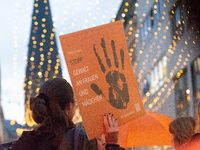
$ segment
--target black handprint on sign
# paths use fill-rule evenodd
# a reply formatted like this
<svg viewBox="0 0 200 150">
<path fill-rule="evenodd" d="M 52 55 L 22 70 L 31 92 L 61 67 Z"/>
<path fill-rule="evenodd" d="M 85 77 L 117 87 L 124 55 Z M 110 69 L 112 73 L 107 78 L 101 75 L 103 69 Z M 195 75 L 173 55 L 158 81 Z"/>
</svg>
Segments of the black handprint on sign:
<svg viewBox="0 0 200 150">
<path fill-rule="evenodd" d="M 129 97 L 128 88 L 124 74 L 121 73 L 115 70 L 111 70 L 111 62 L 107 54 L 104 38 L 101 38 L 101 46 L 103 49 L 104 54 L 106 59 L 106 62 L 108 66 L 110 71 L 107 73 L 105 77 L 106 81 L 110 86 L 108 90 L 109 90 L 109 97 L 108 102 L 114 107 L 118 109 L 126 109 L 127 105 L 129 101 Z M 103 73 L 106 73 L 106 69 L 102 62 L 102 61 L 97 52 L 94 44 L 93 46 L 94 52 L 97 58 L 99 64 Z M 113 40 L 111 42 L 112 51 L 113 49 L 114 63 L 115 67 L 117 68 L 119 67 L 117 55 L 116 56 L 115 44 Z M 91 88 L 95 93 L 99 95 L 103 94 L 102 92 L 97 85 L 93 83 L 92 85 L 91 83 Z M 124 69 L 124 50 L 122 49 L 120 49 L 121 63 L 123 71 Z"/>
</svg>

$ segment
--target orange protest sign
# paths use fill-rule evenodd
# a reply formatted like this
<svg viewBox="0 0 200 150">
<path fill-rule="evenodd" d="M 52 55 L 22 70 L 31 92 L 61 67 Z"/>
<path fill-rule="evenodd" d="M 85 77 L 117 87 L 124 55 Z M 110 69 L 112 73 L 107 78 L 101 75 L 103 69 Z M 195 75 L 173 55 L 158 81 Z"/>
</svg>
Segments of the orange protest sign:
<svg viewBox="0 0 200 150">
<path fill-rule="evenodd" d="M 104 133 L 103 120 L 103 115 L 107 113 L 112 113 L 118 120 L 119 126 L 128 122 L 146 113 L 141 98 L 130 60 L 127 48 L 122 21 L 116 21 L 118 22 L 111 23 L 88 29 L 64 35 L 59 37 L 72 84 L 77 101 L 88 138 L 92 139 Z"/>
</svg>

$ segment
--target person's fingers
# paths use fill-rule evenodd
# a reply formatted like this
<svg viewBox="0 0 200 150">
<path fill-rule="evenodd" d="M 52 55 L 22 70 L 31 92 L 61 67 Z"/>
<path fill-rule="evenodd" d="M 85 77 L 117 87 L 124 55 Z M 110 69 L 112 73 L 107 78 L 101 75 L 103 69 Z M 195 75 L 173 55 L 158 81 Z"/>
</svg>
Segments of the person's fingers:
<svg viewBox="0 0 200 150">
<path fill-rule="evenodd" d="M 107 115 L 105 113 L 103 118 L 104 120 L 104 125 L 106 130 L 106 132 L 109 126 L 108 119 L 107 120 Z"/>
<path fill-rule="evenodd" d="M 108 122 L 109 126 L 113 126 L 112 116 L 110 112 L 108 115 Z"/>
<path fill-rule="evenodd" d="M 115 120 L 114 115 L 109 113 L 110 114 L 104 115 L 104 125 L 106 130 L 105 135 L 105 139 L 107 144 L 117 144 L 119 136 L 118 124 L 116 118 Z"/>
<path fill-rule="evenodd" d="M 112 123 L 115 124 L 115 119 L 113 113 L 111 116 Z"/>
<path fill-rule="evenodd" d="M 104 125 L 106 130 L 106 134 L 108 132 L 118 132 L 118 124 L 117 119 L 115 119 L 114 115 L 110 113 L 106 115 L 105 113 L 104 118 Z"/>
<path fill-rule="evenodd" d="M 118 132 L 119 129 L 118 128 L 118 122 L 116 118 L 114 122 L 115 126 L 115 128 Z"/>
</svg>

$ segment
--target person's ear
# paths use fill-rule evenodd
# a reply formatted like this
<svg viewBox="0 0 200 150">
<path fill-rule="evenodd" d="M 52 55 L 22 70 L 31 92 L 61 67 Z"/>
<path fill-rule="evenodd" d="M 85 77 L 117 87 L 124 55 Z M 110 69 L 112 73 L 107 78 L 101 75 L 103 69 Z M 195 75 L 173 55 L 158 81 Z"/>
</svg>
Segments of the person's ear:
<svg viewBox="0 0 200 150">
<path fill-rule="evenodd" d="M 68 116 L 69 114 L 69 113 L 71 110 L 73 106 L 71 102 L 67 104 L 65 110 L 65 112 Z"/>
<path fill-rule="evenodd" d="M 70 103 L 66 105 L 65 111 L 68 115 L 68 113 L 71 109 L 71 103 Z"/>
</svg>

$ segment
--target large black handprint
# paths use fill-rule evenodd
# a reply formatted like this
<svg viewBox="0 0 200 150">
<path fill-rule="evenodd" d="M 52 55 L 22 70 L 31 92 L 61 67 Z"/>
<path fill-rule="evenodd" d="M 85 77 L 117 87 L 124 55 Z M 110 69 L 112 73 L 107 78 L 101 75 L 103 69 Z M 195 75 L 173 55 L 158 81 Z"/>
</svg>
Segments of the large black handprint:
<svg viewBox="0 0 200 150">
<path fill-rule="evenodd" d="M 111 62 L 109 58 L 108 57 L 105 44 L 104 38 L 101 38 L 101 46 L 103 49 L 104 54 L 106 59 L 106 62 L 108 66 L 110 71 L 107 73 L 105 77 L 106 81 L 110 86 L 108 90 L 109 90 L 109 97 L 108 102 L 114 107 L 118 109 L 124 109 L 126 108 L 129 101 L 129 97 L 128 88 L 124 74 L 121 73 L 115 70 L 111 70 Z M 95 47 L 95 43 L 93 46 L 94 52 L 97 58 L 99 64 L 103 73 L 106 73 L 106 69 L 101 60 L 101 59 L 98 54 Z M 116 56 L 115 44 L 113 40 L 111 42 L 111 46 L 113 51 L 114 59 L 114 64 L 117 69 L 119 67 L 117 55 Z M 93 83 L 91 86 L 92 90 L 98 95 L 103 94 L 102 92 L 97 85 Z M 124 50 L 122 49 L 120 49 L 121 63 L 123 71 L 124 69 Z"/>
</svg>

